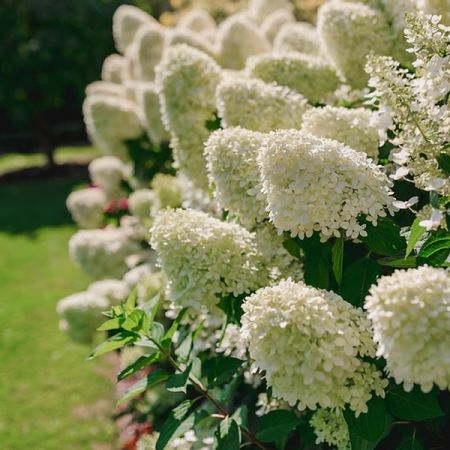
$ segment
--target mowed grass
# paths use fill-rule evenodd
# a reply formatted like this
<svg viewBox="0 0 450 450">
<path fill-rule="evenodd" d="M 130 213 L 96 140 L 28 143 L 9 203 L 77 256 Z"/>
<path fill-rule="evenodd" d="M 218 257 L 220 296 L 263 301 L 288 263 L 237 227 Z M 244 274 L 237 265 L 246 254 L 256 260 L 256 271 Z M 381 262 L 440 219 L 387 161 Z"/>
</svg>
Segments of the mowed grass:
<svg viewBox="0 0 450 450">
<path fill-rule="evenodd" d="M 74 186 L 88 180 L 83 178 L 73 179 L 67 177 L 63 179 L 26 181 L 0 186 L 0 450 L 34 449 L 39 450 L 103 450 L 115 448 L 115 427 L 111 417 L 114 399 L 114 381 L 110 378 L 115 369 L 108 360 L 86 361 L 91 348 L 73 343 L 58 329 L 58 316 L 55 310 L 56 303 L 62 297 L 84 289 L 91 280 L 69 261 L 67 242 L 76 229 L 65 207 L 65 198 Z"/>
<path fill-rule="evenodd" d="M 12 153 L 0 156 L 0 175 L 13 170 L 17 170 L 32 166 L 35 167 L 43 167 L 46 163 L 45 155 L 41 153 L 30 154 L 18 153 Z M 100 156 L 101 154 L 99 150 L 89 146 L 67 146 L 63 147 L 59 147 L 55 153 L 55 162 L 58 164 L 62 164 L 70 162 L 82 162 L 89 161 L 94 157 Z"/>
</svg>

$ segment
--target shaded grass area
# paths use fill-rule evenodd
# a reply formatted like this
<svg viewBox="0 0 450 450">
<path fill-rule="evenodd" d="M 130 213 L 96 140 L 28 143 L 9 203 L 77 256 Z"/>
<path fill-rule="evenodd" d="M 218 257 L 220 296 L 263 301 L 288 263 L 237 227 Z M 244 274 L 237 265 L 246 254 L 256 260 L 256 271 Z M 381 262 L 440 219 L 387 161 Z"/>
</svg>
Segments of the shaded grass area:
<svg viewBox="0 0 450 450">
<path fill-rule="evenodd" d="M 108 378 L 112 372 L 111 361 L 85 361 L 91 348 L 72 343 L 58 328 L 58 318 L 55 308 L 57 301 L 64 296 L 85 289 L 90 280 L 75 267 L 68 257 L 67 242 L 76 229 L 72 224 L 64 203 L 66 195 L 75 185 L 86 182 L 86 178 L 63 177 L 50 180 L 39 180 L 0 185 L 0 362 L 0 448 L 7 450 L 40 449 L 45 450 L 105 450 L 114 448 L 115 428 L 110 416 L 113 408 L 114 389 L 113 381 Z"/>
<path fill-rule="evenodd" d="M 0 156 L 0 175 L 13 171 L 31 167 L 44 167 L 46 163 L 45 155 L 41 153 L 29 154 L 11 153 Z M 55 162 L 58 164 L 64 164 L 74 162 L 84 162 L 89 161 L 94 157 L 102 155 L 100 151 L 90 146 L 67 146 L 65 147 L 59 147 L 55 153 Z"/>
</svg>

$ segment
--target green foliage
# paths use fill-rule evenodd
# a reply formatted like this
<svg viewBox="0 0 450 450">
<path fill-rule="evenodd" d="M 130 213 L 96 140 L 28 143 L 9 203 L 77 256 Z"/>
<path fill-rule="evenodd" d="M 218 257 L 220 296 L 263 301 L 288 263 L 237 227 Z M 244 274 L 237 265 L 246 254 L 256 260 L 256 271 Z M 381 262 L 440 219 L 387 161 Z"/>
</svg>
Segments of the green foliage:
<svg viewBox="0 0 450 450">
<path fill-rule="evenodd" d="M 278 442 L 286 440 L 287 436 L 301 423 L 301 419 L 289 410 L 273 410 L 261 418 L 259 430 L 257 437 L 264 442 Z"/>
</svg>

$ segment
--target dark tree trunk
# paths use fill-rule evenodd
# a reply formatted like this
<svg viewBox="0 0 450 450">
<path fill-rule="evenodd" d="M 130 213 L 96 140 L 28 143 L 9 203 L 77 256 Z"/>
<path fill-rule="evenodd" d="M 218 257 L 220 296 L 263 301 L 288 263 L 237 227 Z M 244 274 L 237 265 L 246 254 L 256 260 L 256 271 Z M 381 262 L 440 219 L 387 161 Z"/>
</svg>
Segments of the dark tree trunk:
<svg viewBox="0 0 450 450">
<path fill-rule="evenodd" d="M 51 169 L 55 167 L 55 161 L 54 157 L 55 147 L 50 136 L 49 128 L 48 123 L 45 118 L 43 114 L 39 114 L 37 118 L 38 137 L 40 145 L 46 157 L 47 163 L 47 168 Z"/>
</svg>

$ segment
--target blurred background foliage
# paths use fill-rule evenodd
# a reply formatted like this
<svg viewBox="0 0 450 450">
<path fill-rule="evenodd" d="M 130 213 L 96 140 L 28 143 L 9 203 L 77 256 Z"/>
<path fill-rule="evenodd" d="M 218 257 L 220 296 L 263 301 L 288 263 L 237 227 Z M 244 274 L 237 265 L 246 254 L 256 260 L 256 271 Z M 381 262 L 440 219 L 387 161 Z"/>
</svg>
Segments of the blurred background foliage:
<svg viewBox="0 0 450 450">
<path fill-rule="evenodd" d="M 0 19 L 0 52 L 2 59 L 0 74 L 0 155 L 9 152 L 45 152 L 49 166 L 54 164 L 54 149 L 60 145 L 79 142 L 86 139 L 81 113 L 84 90 L 87 84 L 100 78 L 101 65 L 106 56 L 115 52 L 112 36 L 112 16 L 116 8 L 123 3 L 133 4 L 155 16 L 167 25 L 174 24 L 184 11 L 194 6 L 206 8 L 219 21 L 247 4 L 246 0 L 127 0 L 57 0 L 2 0 Z M 316 10 L 324 0 L 294 0 L 298 19 L 313 21 Z"/>
<path fill-rule="evenodd" d="M 0 53 L 2 57 L 0 80 L 0 154 L 11 151 L 39 151 L 47 154 L 49 163 L 53 165 L 53 149 L 64 142 L 78 141 L 85 138 L 81 109 L 85 86 L 99 77 L 104 58 L 115 51 L 111 32 L 113 12 L 124 1 L 120 0 L 20 0 L 2 0 L 0 19 Z M 126 3 L 135 5 L 158 17 L 169 5 L 167 0 L 131 0 Z"/>
</svg>

